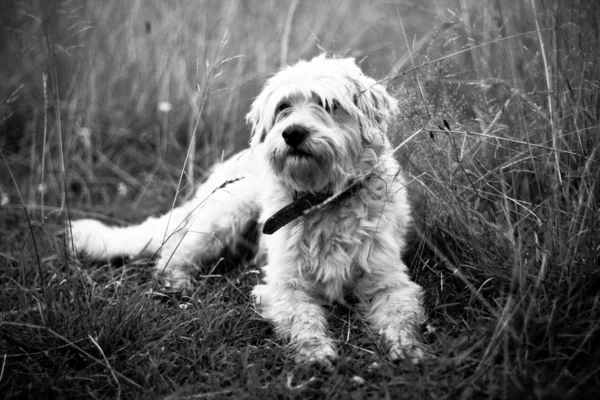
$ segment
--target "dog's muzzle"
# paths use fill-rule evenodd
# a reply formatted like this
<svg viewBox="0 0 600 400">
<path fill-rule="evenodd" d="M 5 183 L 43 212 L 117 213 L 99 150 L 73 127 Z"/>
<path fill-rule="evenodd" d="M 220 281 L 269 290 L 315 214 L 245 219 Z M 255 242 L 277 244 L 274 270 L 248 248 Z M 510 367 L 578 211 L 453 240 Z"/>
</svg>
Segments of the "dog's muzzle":
<svg viewBox="0 0 600 400">
<path fill-rule="evenodd" d="M 286 144 L 291 147 L 295 149 L 308 137 L 309 133 L 308 129 L 300 125 L 290 125 L 282 132 L 282 136 Z"/>
</svg>

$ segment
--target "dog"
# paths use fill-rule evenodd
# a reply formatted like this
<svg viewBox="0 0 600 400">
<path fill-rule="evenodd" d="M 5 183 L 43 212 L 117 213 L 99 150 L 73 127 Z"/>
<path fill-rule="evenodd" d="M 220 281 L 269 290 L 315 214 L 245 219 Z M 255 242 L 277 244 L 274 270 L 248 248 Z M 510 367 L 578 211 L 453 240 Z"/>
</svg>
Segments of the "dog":
<svg viewBox="0 0 600 400">
<path fill-rule="evenodd" d="M 354 59 L 321 55 L 309 61 L 301 61 L 282 70 L 270 78 L 251 106 L 246 118 L 252 127 L 250 148 L 215 166 L 206 182 L 200 187 L 192 200 L 158 218 L 149 218 L 139 225 L 121 228 L 107 226 L 95 220 L 79 220 L 71 222 L 69 238 L 76 252 L 93 259 L 110 259 L 115 257 L 158 254 L 156 271 L 165 287 L 178 289 L 191 287 L 193 271 L 220 257 L 225 249 L 235 250 L 247 233 L 262 228 L 256 257 L 263 260 L 263 283 L 256 285 L 252 292 L 258 312 L 274 324 L 277 332 L 289 340 L 297 362 L 316 362 L 329 367 L 338 356 L 334 340 L 330 338 L 323 306 L 334 302 L 353 306 L 379 336 L 381 346 L 392 360 L 403 359 L 416 363 L 425 356 L 417 331 L 425 319 L 422 288 L 410 279 L 401 257 L 412 222 L 405 180 L 387 136 L 397 113 L 397 102 L 383 86 L 361 72 Z"/>
</svg>

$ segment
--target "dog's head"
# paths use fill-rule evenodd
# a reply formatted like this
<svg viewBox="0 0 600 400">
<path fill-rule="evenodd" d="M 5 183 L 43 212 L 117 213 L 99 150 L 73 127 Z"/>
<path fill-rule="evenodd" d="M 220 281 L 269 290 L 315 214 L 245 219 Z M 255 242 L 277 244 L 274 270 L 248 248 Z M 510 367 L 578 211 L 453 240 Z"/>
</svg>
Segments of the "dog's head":
<svg viewBox="0 0 600 400">
<path fill-rule="evenodd" d="M 376 158 L 390 149 L 387 133 L 388 127 L 396 113 L 397 103 L 379 83 L 363 74 L 352 58 L 331 58 L 321 55 L 310 61 L 302 61 L 279 72 L 270 79 L 252 105 L 247 117 L 253 128 L 251 145 L 255 146 L 264 142 L 270 167 L 283 183 L 300 192 L 337 192 L 347 184 L 348 179 L 364 171 L 357 170 L 362 157 Z"/>
</svg>

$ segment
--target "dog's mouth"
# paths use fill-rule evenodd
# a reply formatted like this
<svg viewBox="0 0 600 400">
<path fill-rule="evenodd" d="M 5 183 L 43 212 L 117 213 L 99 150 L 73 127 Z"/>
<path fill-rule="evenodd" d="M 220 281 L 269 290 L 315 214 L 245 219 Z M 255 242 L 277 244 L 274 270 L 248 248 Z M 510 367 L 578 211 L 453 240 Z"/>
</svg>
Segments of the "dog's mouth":
<svg viewBox="0 0 600 400">
<path fill-rule="evenodd" d="M 286 157 L 288 157 L 300 159 L 312 157 L 312 155 L 300 149 L 296 148 L 289 147 L 286 153 Z"/>
</svg>

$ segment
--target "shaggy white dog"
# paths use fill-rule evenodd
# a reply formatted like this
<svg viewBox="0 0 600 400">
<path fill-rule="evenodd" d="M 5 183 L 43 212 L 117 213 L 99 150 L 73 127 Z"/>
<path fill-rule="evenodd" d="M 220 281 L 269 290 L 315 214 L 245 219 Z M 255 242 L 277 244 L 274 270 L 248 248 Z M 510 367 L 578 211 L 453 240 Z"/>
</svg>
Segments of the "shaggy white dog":
<svg viewBox="0 0 600 400">
<path fill-rule="evenodd" d="M 266 264 L 262 267 L 264 282 L 253 289 L 256 306 L 262 315 L 274 323 L 278 332 L 289 339 L 296 352 L 297 362 L 316 361 L 328 366 L 337 356 L 334 342 L 329 336 L 323 305 L 334 302 L 354 305 L 371 327 L 381 335 L 381 343 L 391 359 L 405 358 L 416 363 L 423 355 L 417 336 L 417 328 L 425 319 L 422 304 L 422 289 L 409 278 L 401 257 L 411 220 L 404 179 L 387 137 L 388 128 L 396 113 L 397 103 L 379 83 L 363 74 L 352 59 L 328 58 L 323 55 L 286 68 L 271 78 L 253 104 L 247 117 L 253 128 L 250 148 L 217 165 L 194 199 L 159 218 L 150 218 L 140 225 L 123 228 L 109 227 L 95 220 L 73 221 L 71 239 L 76 251 L 95 259 L 158 253 L 157 272 L 167 287 L 184 288 L 191 284 L 190 272 L 218 258 L 226 248 L 235 249 L 245 232 L 256 228 L 256 220 L 263 229 L 260 248 L 266 251 Z"/>
</svg>

